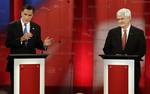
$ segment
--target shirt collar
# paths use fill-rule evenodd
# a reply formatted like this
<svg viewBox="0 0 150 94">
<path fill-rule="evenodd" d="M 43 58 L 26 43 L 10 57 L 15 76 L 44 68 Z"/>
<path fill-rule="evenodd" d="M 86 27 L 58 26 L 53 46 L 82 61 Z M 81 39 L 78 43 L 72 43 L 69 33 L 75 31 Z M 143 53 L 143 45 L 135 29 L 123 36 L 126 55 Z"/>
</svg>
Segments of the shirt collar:
<svg viewBox="0 0 150 94">
<path fill-rule="evenodd" d="M 126 31 L 129 31 L 131 26 L 131 23 L 126 29 Z M 125 29 L 121 28 L 121 32 L 122 31 Z"/>
</svg>

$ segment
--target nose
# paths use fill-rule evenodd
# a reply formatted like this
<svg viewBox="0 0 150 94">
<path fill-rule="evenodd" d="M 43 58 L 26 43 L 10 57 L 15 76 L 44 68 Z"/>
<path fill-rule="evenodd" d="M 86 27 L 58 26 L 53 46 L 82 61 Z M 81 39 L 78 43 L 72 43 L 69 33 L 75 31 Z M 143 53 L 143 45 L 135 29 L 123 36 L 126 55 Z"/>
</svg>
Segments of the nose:
<svg viewBox="0 0 150 94">
<path fill-rule="evenodd" d="M 28 20 L 29 16 L 28 15 L 25 16 Z"/>
</svg>

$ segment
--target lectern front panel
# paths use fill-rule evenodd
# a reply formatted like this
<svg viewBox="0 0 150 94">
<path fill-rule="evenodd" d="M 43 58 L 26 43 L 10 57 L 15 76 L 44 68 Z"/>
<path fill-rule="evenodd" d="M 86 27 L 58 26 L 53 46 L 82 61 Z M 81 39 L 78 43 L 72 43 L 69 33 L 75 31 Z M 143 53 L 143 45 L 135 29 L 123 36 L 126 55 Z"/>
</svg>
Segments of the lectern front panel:
<svg viewBox="0 0 150 94">
<path fill-rule="evenodd" d="M 128 66 L 126 65 L 108 65 L 108 93 L 111 94 L 128 94 Z"/>
<path fill-rule="evenodd" d="M 104 94 L 134 94 L 134 60 L 127 59 L 123 60 L 119 59 L 104 59 Z"/>
<path fill-rule="evenodd" d="M 33 94 L 32 92 L 36 93 L 34 92 L 35 90 L 34 90 L 35 88 L 38 89 L 39 87 L 39 90 L 36 90 L 37 92 L 36 94 L 44 94 L 45 92 L 44 87 L 45 89 L 45 77 L 44 75 L 45 71 L 44 73 L 45 69 L 45 59 L 43 58 L 28 58 L 30 59 L 26 58 L 18 58 L 14 59 L 14 94 L 25 94 L 23 93 L 25 90 L 25 88 L 28 92 L 28 94 Z M 30 83 L 32 79 L 34 79 L 32 83 L 33 83 L 34 85 L 39 84 L 35 87 L 32 88 L 34 89 L 30 89 Z M 27 85 L 27 84 L 21 81 L 25 80 L 26 79 L 31 79 L 27 81 L 30 81 L 28 82 L 28 87 L 23 85 Z M 30 78 L 34 76 L 31 74 L 33 74 L 37 77 L 32 78 Z M 30 73 L 27 72 L 31 71 L 30 72 Z M 32 84 L 31 86 L 33 86 Z M 25 68 L 22 68 L 23 67 Z M 31 75 L 33 76 L 30 76 Z"/>
<path fill-rule="evenodd" d="M 20 67 L 20 94 L 40 94 L 40 65 L 38 64 L 21 64 Z"/>
</svg>

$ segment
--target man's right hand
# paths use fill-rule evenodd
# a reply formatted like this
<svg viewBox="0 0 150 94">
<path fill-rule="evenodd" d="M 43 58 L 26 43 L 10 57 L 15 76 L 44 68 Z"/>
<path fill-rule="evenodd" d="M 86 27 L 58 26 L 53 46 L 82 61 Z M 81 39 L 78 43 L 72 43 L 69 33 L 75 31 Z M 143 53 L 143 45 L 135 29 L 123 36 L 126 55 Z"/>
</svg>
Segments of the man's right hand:
<svg viewBox="0 0 150 94">
<path fill-rule="evenodd" d="M 32 33 L 28 32 L 30 33 L 25 33 L 20 39 L 21 42 L 26 41 L 30 39 L 31 39 L 32 35 L 33 37 Z"/>
</svg>

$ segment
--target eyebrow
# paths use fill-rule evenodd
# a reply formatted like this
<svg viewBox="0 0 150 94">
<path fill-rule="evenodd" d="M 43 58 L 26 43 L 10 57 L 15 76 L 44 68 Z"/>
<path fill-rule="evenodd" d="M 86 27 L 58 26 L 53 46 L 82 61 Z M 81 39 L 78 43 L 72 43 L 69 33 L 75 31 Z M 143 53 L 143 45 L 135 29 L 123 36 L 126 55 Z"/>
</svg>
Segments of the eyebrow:
<svg viewBox="0 0 150 94">
<path fill-rule="evenodd" d="M 125 18 L 121 17 L 123 18 L 117 18 L 117 20 L 123 20 Z"/>
</svg>

